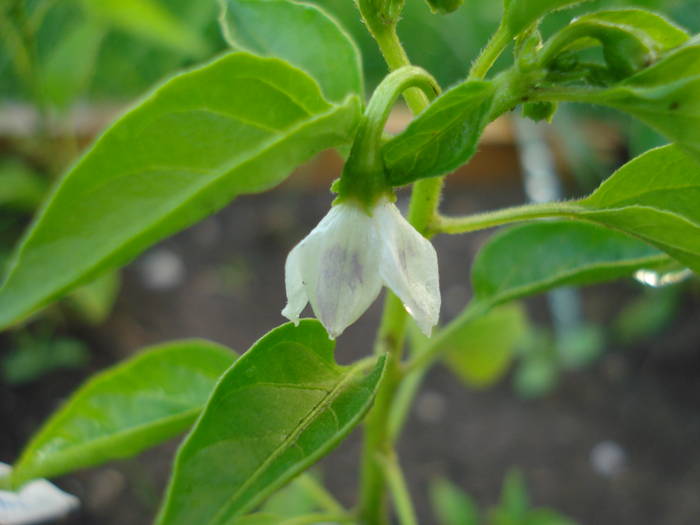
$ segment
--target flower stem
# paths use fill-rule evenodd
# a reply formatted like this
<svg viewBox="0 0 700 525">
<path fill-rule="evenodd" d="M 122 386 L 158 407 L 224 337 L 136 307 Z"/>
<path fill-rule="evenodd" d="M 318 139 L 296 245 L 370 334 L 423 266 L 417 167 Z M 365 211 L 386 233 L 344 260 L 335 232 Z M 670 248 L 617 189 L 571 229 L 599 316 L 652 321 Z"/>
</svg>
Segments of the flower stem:
<svg viewBox="0 0 700 525">
<path fill-rule="evenodd" d="M 532 204 L 508 208 L 461 217 L 448 217 L 440 216 L 434 222 L 432 233 L 461 234 L 486 229 L 509 223 L 545 218 L 562 217 L 574 218 L 582 208 L 574 202 L 550 202 L 552 203 Z"/>
<path fill-rule="evenodd" d="M 391 491 L 394 503 L 397 510 L 397 514 L 401 525 L 418 525 L 418 523 L 410 496 L 403 473 L 398 462 L 396 455 L 391 455 L 393 456 L 378 458 Z"/>
<path fill-rule="evenodd" d="M 497 29 L 472 65 L 469 74 L 469 80 L 480 80 L 484 78 L 510 42 L 511 37 L 506 25 L 502 22 Z"/>
<path fill-rule="evenodd" d="M 366 419 L 361 472 L 360 498 L 358 511 L 361 522 L 367 525 L 387 525 L 389 521 L 386 493 L 386 481 L 378 457 L 389 457 L 393 455 L 394 438 L 389 429 L 389 417 L 397 390 L 403 378 L 402 359 L 407 321 L 407 314 L 400 300 L 393 293 L 388 292 L 375 346 L 376 353 L 388 353 L 386 374 L 378 391 L 374 406 Z M 434 219 L 442 188 L 441 178 L 423 180 L 414 184 L 409 214 L 409 222 L 421 233 L 428 232 Z M 395 70 L 411 64 L 398 38 L 394 25 L 383 25 L 372 22 L 370 13 L 363 9 L 364 2 L 359 2 L 362 14 L 390 69 Z M 409 89 L 404 92 L 404 97 L 413 114 L 418 114 L 426 108 L 429 102 L 426 94 L 417 89 Z"/>
<path fill-rule="evenodd" d="M 403 48 L 397 35 L 395 26 L 385 26 L 375 29 L 372 33 L 390 70 L 394 71 L 404 66 L 411 65 L 411 63 Z M 423 111 L 428 106 L 429 101 L 425 93 L 418 89 L 413 88 L 404 91 L 404 98 L 411 111 L 416 115 Z"/>
</svg>

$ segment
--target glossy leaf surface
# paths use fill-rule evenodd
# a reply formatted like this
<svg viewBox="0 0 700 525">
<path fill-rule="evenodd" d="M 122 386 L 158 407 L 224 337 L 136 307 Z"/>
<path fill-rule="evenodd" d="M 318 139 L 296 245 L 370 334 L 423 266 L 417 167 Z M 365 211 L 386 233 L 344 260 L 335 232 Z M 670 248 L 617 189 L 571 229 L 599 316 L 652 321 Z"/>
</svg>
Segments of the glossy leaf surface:
<svg viewBox="0 0 700 525">
<path fill-rule="evenodd" d="M 540 19 L 553 11 L 575 5 L 588 0 L 505 0 L 505 8 L 504 21 L 511 35 L 515 36 L 528 28 Z"/>
<path fill-rule="evenodd" d="M 361 419 L 370 405 L 383 370 L 383 357 L 369 372 L 366 363 L 346 367 L 337 365 L 333 357 L 334 345 L 320 323 L 314 320 L 303 320 L 297 327 L 289 323 L 273 330 L 261 339 L 222 377 L 197 424 L 178 452 L 166 500 L 157 521 L 159 525 L 225 524 L 249 510 L 282 485 L 305 469 L 339 443 Z"/>
<path fill-rule="evenodd" d="M 695 39 L 672 52 L 652 66 L 616 85 L 593 95 L 590 99 L 591 102 L 607 105 L 631 114 L 692 153 L 696 158 L 700 159 L 700 41 Z"/>
<path fill-rule="evenodd" d="M 592 220 L 611 228 L 627 232 L 640 238 L 664 251 L 696 272 L 700 272 L 700 186 L 700 163 L 677 146 L 670 145 L 647 152 L 626 164 L 601 185 L 591 196 L 578 202 L 585 209 L 579 213 L 585 219 Z"/>
<path fill-rule="evenodd" d="M 359 118 L 359 103 L 356 97 L 348 98 L 341 106 L 326 102 L 315 81 L 306 74 L 278 59 L 262 58 L 246 53 L 231 53 L 201 68 L 177 76 L 161 86 L 139 105 L 113 124 L 63 179 L 25 237 L 11 263 L 9 276 L 0 290 L 0 328 L 6 327 L 74 286 L 126 262 L 153 243 L 188 226 L 223 207 L 238 195 L 263 191 L 281 182 L 293 168 L 322 150 L 349 142 Z"/>
<path fill-rule="evenodd" d="M 330 15 L 316 5 L 290 0 L 221 0 L 222 11 L 220 20 L 225 38 L 233 48 L 245 50 L 265 56 L 279 57 L 304 70 L 317 80 L 329 100 L 341 101 L 350 93 L 362 94 L 364 87 L 360 53 L 352 39 Z"/>
<path fill-rule="evenodd" d="M 577 18 L 552 38 L 546 47 L 544 54 L 551 59 L 559 53 L 569 50 L 579 50 L 600 43 L 612 77 L 625 78 L 654 63 L 667 51 L 685 43 L 689 37 L 685 31 L 662 16 L 640 9 L 617 9 L 591 13 Z"/>
<path fill-rule="evenodd" d="M 477 144 L 487 121 L 494 93 L 493 85 L 489 82 L 481 81 L 474 81 L 461 84 L 440 96 L 402 132 L 384 145 L 382 152 L 391 185 L 402 185 L 424 178 L 443 175 L 454 170 L 467 161 L 475 153 Z"/>
<path fill-rule="evenodd" d="M 12 473 L 12 483 L 18 486 L 34 478 L 51 477 L 82 468 L 97 465 L 113 459 L 129 457 L 170 438 L 185 430 L 192 423 L 203 407 L 219 376 L 234 362 L 235 354 L 228 349 L 206 341 L 193 340 L 169 343 L 146 349 L 135 357 L 95 376 L 73 394 L 58 411 L 49 419 L 25 448 Z"/>
<path fill-rule="evenodd" d="M 497 234 L 484 246 L 475 259 L 472 269 L 472 278 L 476 304 L 491 306 L 521 297 L 539 293 L 558 286 L 591 284 L 630 275 L 639 268 L 650 267 L 668 260 L 667 256 L 650 246 L 626 235 L 591 224 L 559 221 L 549 221 L 514 227 Z"/>
</svg>

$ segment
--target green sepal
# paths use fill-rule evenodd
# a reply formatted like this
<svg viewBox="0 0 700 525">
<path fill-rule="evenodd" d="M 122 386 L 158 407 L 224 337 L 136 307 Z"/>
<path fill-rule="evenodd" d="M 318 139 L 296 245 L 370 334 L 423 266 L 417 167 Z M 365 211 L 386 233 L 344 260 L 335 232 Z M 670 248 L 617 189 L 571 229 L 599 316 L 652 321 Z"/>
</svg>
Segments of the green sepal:
<svg viewBox="0 0 700 525">
<path fill-rule="evenodd" d="M 392 185 L 388 179 L 382 153 L 384 128 L 392 108 L 400 95 L 408 88 L 421 88 L 431 99 L 439 93 L 439 86 L 433 77 L 422 69 L 414 66 L 405 66 L 391 73 L 382 81 L 373 94 L 358 128 L 349 157 L 345 165 L 341 178 L 333 184 L 333 189 L 339 194 L 336 203 L 351 200 L 358 202 L 369 214 L 380 198 L 393 195 Z"/>
<path fill-rule="evenodd" d="M 464 0 L 427 0 L 428 5 L 433 13 L 448 14 L 455 11 L 463 4 Z"/>
</svg>

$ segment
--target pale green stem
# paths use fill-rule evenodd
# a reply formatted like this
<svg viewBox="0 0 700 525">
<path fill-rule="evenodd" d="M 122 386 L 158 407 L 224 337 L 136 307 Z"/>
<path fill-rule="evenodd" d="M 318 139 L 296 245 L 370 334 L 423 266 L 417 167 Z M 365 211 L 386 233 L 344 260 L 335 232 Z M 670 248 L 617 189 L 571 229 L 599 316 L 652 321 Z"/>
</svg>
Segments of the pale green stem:
<svg viewBox="0 0 700 525">
<path fill-rule="evenodd" d="M 392 497 L 399 521 L 401 525 L 418 525 L 418 521 L 413 506 L 410 494 L 406 484 L 405 479 L 395 454 L 387 457 L 382 457 L 378 459 L 390 489 Z"/>
<path fill-rule="evenodd" d="M 497 60 L 509 44 L 511 39 L 510 33 L 504 23 L 502 22 L 487 44 L 472 65 L 469 74 L 469 80 L 479 80 L 485 78 L 487 74 Z"/>
<path fill-rule="evenodd" d="M 411 63 L 403 48 L 397 35 L 395 27 L 391 26 L 385 26 L 373 32 L 374 37 L 390 70 L 394 71 L 404 66 L 411 65 Z M 405 90 L 404 98 L 411 111 L 416 115 L 423 111 L 428 105 L 429 101 L 425 93 L 416 88 Z"/>
<path fill-rule="evenodd" d="M 401 363 L 407 320 L 407 314 L 400 300 L 393 293 L 388 292 L 375 347 L 375 352 L 388 354 L 385 376 L 380 387 L 373 407 L 366 420 L 362 462 L 359 509 L 360 520 L 367 525 L 386 525 L 389 519 L 387 509 L 384 477 L 376 458 L 393 454 L 394 439 L 389 430 L 389 417 L 396 392 L 403 378 Z M 408 221 L 420 232 L 427 232 L 434 218 L 442 187 L 442 179 L 425 179 L 414 184 Z M 390 69 L 394 70 L 411 64 L 399 41 L 393 25 L 384 26 L 367 19 L 371 14 L 363 12 L 364 17 Z M 405 100 L 414 114 L 418 114 L 426 108 L 429 102 L 425 94 L 421 90 L 409 89 L 404 92 Z"/>
<path fill-rule="evenodd" d="M 510 223 L 539 219 L 559 217 L 576 218 L 583 209 L 575 202 L 558 202 L 524 205 L 461 217 L 449 217 L 441 216 L 436 219 L 433 225 L 433 233 L 460 234 L 486 229 Z"/>
<path fill-rule="evenodd" d="M 427 367 L 421 370 L 412 370 L 410 374 L 406 374 L 396 394 L 389 419 L 389 433 L 392 440 L 397 439 L 401 432 L 408 415 L 415 396 L 428 370 Z"/>
<path fill-rule="evenodd" d="M 610 89 L 582 87 L 576 86 L 570 87 L 554 87 L 548 88 L 532 89 L 529 93 L 530 100 L 535 101 L 560 102 L 572 102 L 587 103 L 599 105 L 607 103 L 605 99 L 607 94 L 614 94 L 614 90 Z"/>
</svg>

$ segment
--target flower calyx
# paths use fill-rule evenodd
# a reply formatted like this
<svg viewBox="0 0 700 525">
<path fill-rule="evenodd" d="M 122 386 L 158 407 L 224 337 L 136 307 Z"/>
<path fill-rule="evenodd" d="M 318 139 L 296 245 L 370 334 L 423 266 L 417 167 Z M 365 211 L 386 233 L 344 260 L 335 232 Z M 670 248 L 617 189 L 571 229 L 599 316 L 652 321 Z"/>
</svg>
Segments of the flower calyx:
<svg viewBox="0 0 700 525">
<path fill-rule="evenodd" d="M 334 184 L 333 189 L 338 195 L 336 203 L 353 201 L 363 207 L 368 214 L 381 199 L 390 198 L 393 194 L 392 187 L 387 179 L 381 151 L 383 143 L 382 137 L 385 125 L 394 104 L 403 91 L 410 88 L 420 88 L 432 99 L 439 93 L 439 86 L 433 77 L 422 69 L 414 66 L 405 66 L 389 74 L 374 91 L 358 128 L 349 157 L 344 167 L 341 178 Z"/>
</svg>

